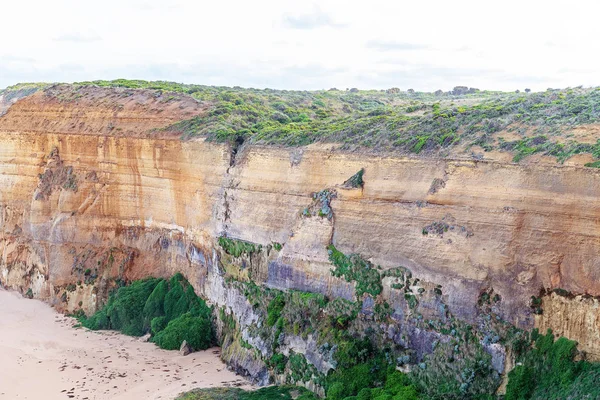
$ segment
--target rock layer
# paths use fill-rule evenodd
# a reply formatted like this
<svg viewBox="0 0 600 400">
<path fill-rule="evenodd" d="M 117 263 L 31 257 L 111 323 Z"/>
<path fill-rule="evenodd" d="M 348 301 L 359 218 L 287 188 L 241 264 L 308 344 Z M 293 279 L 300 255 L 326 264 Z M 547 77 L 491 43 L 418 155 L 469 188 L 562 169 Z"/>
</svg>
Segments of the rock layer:
<svg viewBox="0 0 600 400">
<path fill-rule="evenodd" d="M 18 101 L 0 118 L 0 254 L 0 283 L 54 303 L 60 309 L 93 311 L 118 278 L 128 280 L 183 272 L 201 294 L 217 305 L 230 306 L 218 265 L 224 257 L 216 238 L 226 236 L 262 245 L 282 244 L 282 250 L 250 264 L 252 279 L 269 287 L 318 292 L 334 297 L 353 298 L 353 285 L 332 275 L 326 246 L 332 244 L 345 253 L 356 253 L 385 269 L 404 266 L 421 280 L 441 286 L 450 312 L 466 321 L 475 321 L 480 294 L 492 290 L 502 298 L 497 308 L 505 319 L 522 328 L 543 327 L 580 341 L 580 347 L 599 359 L 598 308 L 595 302 L 564 303 L 551 296 L 542 307 L 550 312 L 535 319 L 529 301 L 543 289 L 560 288 L 576 294 L 600 295 L 599 233 L 600 201 L 600 172 L 587 168 L 545 165 L 520 165 L 496 162 L 366 155 L 339 151 L 331 144 L 292 149 L 246 145 L 233 154 L 229 146 L 200 140 L 182 141 L 162 130 L 179 120 L 202 114 L 204 106 L 182 99 L 153 98 L 149 92 L 83 92 L 79 98 L 61 102 L 61 87 L 54 94 L 38 93 Z M 313 193 L 326 189 L 334 190 L 331 218 L 305 218 L 302 213 L 314 202 Z M 364 167 L 364 185 L 354 188 L 343 183 Z M 573 314 L 580 323 L 557 315 Z"/>
</svg>

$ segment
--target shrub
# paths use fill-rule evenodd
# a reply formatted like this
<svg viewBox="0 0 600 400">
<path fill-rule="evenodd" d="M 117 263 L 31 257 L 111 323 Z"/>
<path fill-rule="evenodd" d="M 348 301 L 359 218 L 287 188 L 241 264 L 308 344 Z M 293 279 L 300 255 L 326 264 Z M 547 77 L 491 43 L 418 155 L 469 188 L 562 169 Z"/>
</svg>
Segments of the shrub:
<svg viewBox="0 0 600 400">
<path fill-rule="evenodd" d="M 344 395 L 346 392 L 343 383 L 339 382 L 337 382 L 330 386 L 330 387 L 328 391 L 327 392 L 327 399 L 336 400 L 341 400 L 346 396 Z"/>
<path fill-rule="evenodd" d="M 282 294 L 278 294 L 269 304 L 267 308 L 267 325 L 270 327 L 274 326 L 279 319 L 284 306 L 285 306 L 285 300 Z"/>
<path fill-rule="evenodd" d="M 211 310 L 202 299 L 195 294 L 193 288 L 181 274 L 176 274 L 169 280 L 150 278 L 133 282 L 129 285 L 121 287 L 112 294 L 104 307 L 88 318 L 83 315 L 80 319 L 82 325 L 92 330 L 109 329 L 117 330 L 132 336 L 140 336 L 149 332 L 154 335 L 152 339 L 162 348 L 173 349 L 178 349 L 183 340 L 187 340 L 193 349 L 205 349 L 213 342 L 212 316 Z"/>
<path fill-rule="evenodd" d="M 164 316 L 159 316 L 161 317 L 156 317 L 151 320 L 151 333 L 154 335 L 161 331 L 167 326 L 168 322 L 167 318 Z"/>
<path fill-rule="evenodd" d="M 220 237 L 218 240 L 219 245 L 223 248 L 226 253 L 231 255 L 235 257 L 239 257 L 242 255 L 250 255 L 258 250 L 254 244 L 235 239 L 232 239 L 224 237 Z"/>
<path fill-rule="evenodd" d="M 358 254 L 352 254 L 348 256 L 337 250 L 333 244 L 327 247 L 329 254 L 329 260 L 336 268 L 330 272 L 337 277 L 342 277 L 348 282 L 356 282 L 356 295 L 359 299 L 365 293 L 375 296 L 379 295 L 383 289 L 381 281 L 381 277 L 375 266 L 371 263 L 363 259 Z"/>
<path fill-rule="evenodd" d="M 508 374 L 509 379 L 505 399 L 510 400 L 535 399 L 546 399 L 553 400 L 574 398 L 591 399 L 600 398 L 600 388 L 597 384 L 597 380 L 600 376 L 600 364 L 583 361 L 574 361 L 577 350 L 577 343 L 562 337 L 555 341 L 551 330 L 547 331 L 546 335 L 540 335 L 535 329 L 531 336 L 535 344 L 527 351 L 522 354 L 519 360 L 521 364 Z"/>
<path fill-rule="evenodd" d="M 170 321 L 165 328 L 156 334 L 153 340 L 159 347 L 169 350 L 175 350 L 179 349 L 184 339 L 193 350 L 204 350 L 211 346 L 212 342 L 212 329 L 210 320 L 200 317 L 195 316 L 188 312 Z"/>
</svg>

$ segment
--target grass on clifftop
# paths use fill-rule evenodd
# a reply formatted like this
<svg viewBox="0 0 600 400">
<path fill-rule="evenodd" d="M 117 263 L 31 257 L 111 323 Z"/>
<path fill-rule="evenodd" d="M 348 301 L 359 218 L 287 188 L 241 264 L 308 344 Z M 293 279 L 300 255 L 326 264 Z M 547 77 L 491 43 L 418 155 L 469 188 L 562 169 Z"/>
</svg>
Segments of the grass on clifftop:
<svg viewBox="0 0 600 400">
<path fill-rule="evenodd" d="M 172 350 L 177 350 L 185 339 L 193 350 L 203 350 L 214 344 L 214 335 L 212 325 L 211 309 L 195 293 L 193 288 L 181 274 L 176 274 L 169 280 L 154 278 L 149 278 L 133 282 L 129 285 L 120 288 L 110 296 L 106 305 L 90 317 L 80 316 L 81 325 L 93 330 L 111 329 L 120 331 L 125 334 L 133 336 L 141 336 L 147 333 L 153 334 L 151 340 L 163 349 Z"/>
<path fill-rule="evenodd" d="M 482 91 L 457 87 L 454 91 L 429 93 L 393 88 L 386 90 L 343 90 L 297 91 L 208 86 L 159 81 L 120 80 L 82 82 L 71 85 L 74 95 L 82 87 L 137 89 L 153 90 L 159 93 L 174 93 L 192 97 L 206 105 L 208 111 L 205 115 L 177 122 L 163 129 L 181 134 L 183 139 L 202 137 L 219 142 L 269 144 L 273 145 L 298 146 L 319 142 L 326 143 L 338 143 L 346 150 L 362 150 L 436 155 L 445 156 L 452 150 L 476 159 L 485 157 L 485 152 L 495 150 L 512 153 L 515 163 L 535 153 L 553 156 L 559 163 L 576 154 L 589 153 L 600 160 L 600 142 L 590 140 L 595 128 L 584 138 L 572 128 L 600 123 L 600 88 L 585 88 L 551 89 L 535 93 Z M 7 93 L 31 84 L 22 84 L 6 89 Z M 33 84 L 41 90 L 48 90 L 52 87 L 44 84 Z"/>
<path fill-rule="evenodd" d="M 481 151 L 497 150 L 511 152 L 516 162 L 536 152 L 553 156 L 560 162 L 577 153 L 590 153 L 600 158 L 600 143 L 581 142 L 569 132 L 573 127 L 600 122 L 600 88 L 575 88 L 534 93 L 512 93 L 471 90 L 459 90 L 431 93 L 408 91 L 392 88 L 385 91 L 369 90 L 336 90 L 309 91 L 265 90 L 180 84 L 169 82 L 149 82 L 137 80 L 83 82 L 75 85 L 110 87 L 136 88 L 187 94 L 207 104 L 209 110 L 207 115 L 176 123 L 167 129 L 182 132 L 184 138 L 203 136 L 218 142 L 246 140 L 255 143 L 296 146 L 319 142 L 335 142 L 350 150 L 359 148 L 414 153 L 444 153 L 460 144 L 462 151 L 469 153 L 473 145 Z"/>
</svg>

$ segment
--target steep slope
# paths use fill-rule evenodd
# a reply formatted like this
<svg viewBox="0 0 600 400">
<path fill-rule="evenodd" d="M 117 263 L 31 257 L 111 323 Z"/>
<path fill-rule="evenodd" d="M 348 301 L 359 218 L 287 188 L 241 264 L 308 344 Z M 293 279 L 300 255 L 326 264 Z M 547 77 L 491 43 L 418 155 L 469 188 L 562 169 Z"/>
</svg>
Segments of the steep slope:
<svg viewBox="0 0 600 400">
<path fill-rule="evenodd" d="M 249 281 L 263 288 L 309 292 L 360 303 L 363 315 L 378 314 L 377 307 L 388 307 L 389 315 L 372 324 L 382 339 L 405 349 L 413 365 L 435 353 L 433 341 L 450 342 L 452 335 L 435 324 L 472 324 L 480 333 L 482 349 L 489 353 L 497 375 L 505 372 L 505 344 L 483 338 L 491 329 L 488 315 L 526 330 L 538 326 L 576 340 L 592 359 L 600 359 L 600 316 L 596 296 L 600 296 L 600 229 L 600 170 L 546 162 L 522 164 L 475 159 L 348 152 L 335 143 L 289 148 L 253 144 L 209 142 L 202 138 L 181 141 L 178 121 L 207 117 L 210 102 L 198 101 L 186 95 L 118 88 L 55 86 L 15 101 L 0 118 L 0 161 L 1 251 L 0 284 L 48 301 L 61 310 L 91 312 L 104 301 L 109 290 L 120 281 L 183 272 L 201 295 L 235 318 L 234 332 L 221 325 L 226 360 L 264 384 L 274 372 L 267 362 L 276 350 L 290 358 L 294 353 L 304 354 L 314 379 L 336 365 L 318 335 L 287 332 L 283 340 L 273 330 L 259 336 L 265 315 L 249 293 Z M 377 271 L 370 288 L 363 290 L 360 285 L 375 274 L 363 269 Z M 319 392 L 318 379 L 300 381 Z M 239 337 L 262 356 L 239 345 Z M 278 351 L 270 342 L 282 340 Z M 339 258 L 354 252 L 359 258 Z M 360 179 L 350 178 L 361 170 Z"/>
</svg>

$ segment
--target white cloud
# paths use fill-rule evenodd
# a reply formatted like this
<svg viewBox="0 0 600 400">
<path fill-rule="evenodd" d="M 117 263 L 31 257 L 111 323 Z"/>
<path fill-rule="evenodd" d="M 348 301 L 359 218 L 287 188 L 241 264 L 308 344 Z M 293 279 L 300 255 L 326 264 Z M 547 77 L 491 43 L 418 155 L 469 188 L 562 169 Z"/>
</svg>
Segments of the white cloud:
<svg viewBox="0 0 600 400">
<path fill-rule="evenodd" d="M 63 34 L 54 38 L 55 41 L 64 42 L 84 43 L 88 43 L 97 41 L 101 40 L 101 37 L 95 34 L 87 34 L 79 32 L 72 32 L 70 33 Z"/>
<path fill-rule="evenodd" d="M 428 49 L 429 46 L 417 43 L 402 42 L 398 41 L 376 40 L 371 40 L 366 43 L 366 47 L 381 51 L 398 51 L 421 50 Z"/>
<path fill-rule="evenodd" d="M 288 14 L 283 16 L 284 26 L 295 29 L 306 29 L 306 30 L 326 27 L 335 28 L 339 28 L 344 27 L 344 24 L 337 23 L 331 15 L 322 11 L 316 6 L 311 12 L 299 14 Z"/>
<path fill-rule="evenodd" d="M 221 1 L 106 0 L 102 2 L 24 0 L 2 4 L 4 16 L 27 15 L 27 29 L 23 29 L 23 20 L 15 17 L 3 19 L 3 32 L 19 32 L 4 37 L 0 45 L 0 87 L 23 81 L 68 81 L 121 78 L 162 79 L 192 83 L 299 89 L 362 87 L 380 89 L 394 86 L 419 90 L 449 89 L 457 85 L 494 89 L 515 90 L 528 86 L 535 90 L 581 85 L 600 85 L 600 42 L 596 41 L 599 5 L 594 1 L 572 0 L 567 7 L 555 0 L 506 1 L 496 4 L 472 0 L 414 2 L 335 0 L 324 0 L 313 4 L 291 0 Z"/>
</svg>

